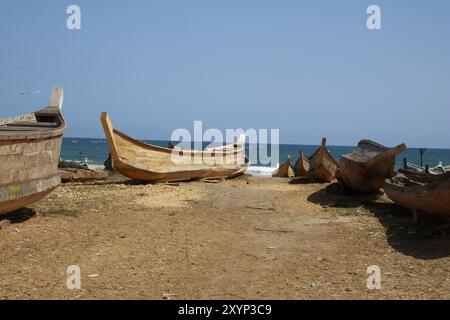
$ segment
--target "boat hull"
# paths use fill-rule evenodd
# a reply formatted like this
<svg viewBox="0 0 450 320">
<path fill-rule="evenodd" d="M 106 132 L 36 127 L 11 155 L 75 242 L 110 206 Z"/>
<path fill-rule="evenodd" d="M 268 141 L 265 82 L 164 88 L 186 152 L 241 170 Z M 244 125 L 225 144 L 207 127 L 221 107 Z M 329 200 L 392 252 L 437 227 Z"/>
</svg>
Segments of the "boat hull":
<svg viewBox="0 0 450 320">
<path fill-rule="evenodd" d="M 336 177 L 340 182 L 344 184 L 346 188 L 358 193 L 371 193 L 379 190 L 384 186 L 385 179 L 390 178 L 394 175 L 395 157 L 406 149 L 406 145 L 402 144 L 394 148 L 388 148 L 370 140 L 363 140 L 358 143 L 358 147 L 348 154 L 342 156 L 336 173 Z"/>
<path fill-rule="evenodd" d="M 317 151 L 311 156 L 309 163 L 309 175 L 313 180 L 321 182 L 331 182 L 335 179 L 335 175 L 337 170 L 338 164 L 326 148 L 326 139 L 324 138 L 321 145 Z"/>
<path fill-rule="evenodd" d="M 309 177 L 309 171 L 310 165 L 309 160 L 306 159 L 303 154 L 300 154 L 299 158 L 296 163 L 295 166 L 295 177 Z"/>
<path fill-rule="evenodd" d="M 290 160 L 289 160 L 276 170 L 275 171 L 272 175 L 274 177 L 291 178 L 295 176 L 295 172 L 294 169 L 291 164 Z"/>
<path fill-rule="evenodd" d="M 0 197 L 2 198 L 2 202 L 0 202 L 0 214 L 8 213 L 30 205 L 42 199 L 52 192 L 60 183 L 59 174 L 49 179 L 39 179 L 18 184 L 14 184 L 7 186 L 0 187 Z"/>
<path fill-rule="evenodd" d="M 46 196 L 61 183 L 58 168 L 63 134 L 65 130 L 65 123 L 60 111 L 63 98 L 62 88 L 55 88 L 49 106 L 44 109 L 33 114 L 6 119 L 1 119 L 0 124 L 0 213 L 7 213 L 31 204 Z"/>
<path fill-rule="evenodd" d="M 342 157 L 336 175 L 337 179 L 347 187 L 354 191 L 362 193 L 368 193 L 375 192 L 383 187 L 386 178 L 392 177 L 394 171 L 395 159 L 390 159 L 387 161 L 371 167 L 368 167 L 364 164 L 354 162 Z"/>
<path fill-rule="evenodd" d="M 384 190 L 388 197 L 397 204 L 405 208 L 412 210 L 415 215 L 418 212 L 424 212 L 434 216 L 449 218 L 450 216 L 450 178 L 448 178 L 443 180 L 426 183 L 419 183 L 401 184 L 393 182 L 390 178 L 385 181 Z"/>
</svg>

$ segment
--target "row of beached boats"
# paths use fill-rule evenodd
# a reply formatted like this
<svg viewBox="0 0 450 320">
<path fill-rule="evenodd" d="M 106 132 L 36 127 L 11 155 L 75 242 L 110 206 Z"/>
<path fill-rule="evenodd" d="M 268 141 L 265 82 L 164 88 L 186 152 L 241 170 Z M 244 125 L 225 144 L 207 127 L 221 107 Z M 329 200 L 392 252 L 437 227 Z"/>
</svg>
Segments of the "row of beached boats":
<svg viewBox="0 0 450 320">
<path fill-rule="evenodd" d="M 450 173 L 445 170 L 419 170 L 407 165 L 399 172 L 394 171 L 396 156 L 406 150 L 406 144 L 401 144 L 393 148 L 388 148 L 370 140 L 362 140 L 352 152 L 342 156 L 339 163 L 333 157 L 327 148 L 325 137 L 319 147 L 309 158 L 300 153 L 299 158 L 293 167 L 290 158 L 272 174 L 277 177 L 308 177 L 317 181 L 331 182 L 336 179 L 349 191 L 356 193 L 370 193 L 384 189 L 389 198 L 401 206 L 411 209 L 416 217 L 422 214 L 429 214 L 448 217 L 450 213 Z M 58 170 L 62 140 L 66 127 L 61 111 L 63 100 L 63 88 L 54 88 L 49 105 L 41 110 L 30 114 L 0 120 L 0 213 L 10 212 L 28 205 L 43 198 L 61 183 L 61 174 Z M 115 170 L 132 179 L 151 182 L 168 181 L 180 181 L 204 179 L 230 178 L 243 174 L 249 165 L 245 152 L 245 136 L 241 135 L 235 143 L 223 146 L 198 150 L 174 148 L 166 148 L 145 143 L 114 129 L 107 113 L 101 113 L 101 121 L 111 154 L 111 165 Z M 75 169 L 66 168 L 63 174 L 70 176 Z M 89 175 L 81 177 L 89 179 Z"/>
<path fill-rule="evenodd" d="M 326 144 L 327 140 L 324 137 L 320 146 L 310 157 L 305 157 L 301 150 L 298 159 L 293 167 L 291 163 L 290 156 L 288 156 L 288 160 L 273 173 L 273 176 L 280 177 L 308 177 L 315 181 L 326 182 L 331 182 L 337 179 L 350 191 L 361 193 L 368 193 L 377 191 L 383 187 L 385 179 L 393 176 L 396 156 L 406 150 L 406 145 L 402 144 L 394 148 L 388 148 L 369 140 L 361 140 L 358 145 L 351 153 L 343 155 L 339 163 L 334 158 L 327 148 Z"/>
<path fill-rule="evenodd" d="M 398 205 L 410 209 L 416 219 L 426 216 L 450 217 L 450 167 L 440 165 L 432 169 L 424 168 L 407 163 L 404 159 L 404 168 L 395 171 L 395 157 L 406 150 L 406 144 L 401 144 L 393 148 L 388 148 L 370 140 L 363 140 L 359 142 L 357 147 L 348 154 L 342 156 L 339 163 L 332 156 L 326 146 L 326 139 L 324 138 L 321 145 L 310 157 L 305 157 L 301 151 L 298 159 L 293 167 L 290 158 L 272 174 L 276 177 L 308 177 L 315 181 L 330 182 L 336 180 L 340 182 L 348 193 L 358 193 L 365 194 L 377 192 L 383 189 L 389 198 Z"/>
</svg>

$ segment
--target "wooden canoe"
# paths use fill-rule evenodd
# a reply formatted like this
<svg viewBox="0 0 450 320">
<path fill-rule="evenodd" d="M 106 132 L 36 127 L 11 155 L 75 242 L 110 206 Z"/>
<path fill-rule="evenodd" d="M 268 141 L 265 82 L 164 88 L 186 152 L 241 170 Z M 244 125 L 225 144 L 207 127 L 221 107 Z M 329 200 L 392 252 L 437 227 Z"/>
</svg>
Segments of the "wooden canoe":
<svg viewBox="0 0 450 320">
<path fill-rule="evenodd" d="M 385 179 L 392 177 L 394 175 L 395 157 L 402 152 L 406 150 L 406 144 L 401 144 L 393 148 L 388 148 L 370 140 L 363 140 L 359 142 L 357 147 L 348 154 L 342 155 L 336 175 L 336 178 L 348 188 L 355 192 L 364 193 L 376 192 L 383 187 Z"/>
<path fill-rule="evenodd" d="M 295 177 L 309 177 L 309 168 L 310 166 L 309 159 L 305 157 L 302 151 L 299 152 L 299 157 L 295 165 L 294 170 L 295 168 Z"/>
<path fill-rule="evenodd" d="M 245 156 L 245 135 L 237 140 L 239 141 L 231 146 L 225 146 L 218 151 L 214 148 L 203 151 L 192 150 L 172 149 L 157 146 L 145 143 L 130 137 L 112 127 L 108 114 L 104 112 L 101 116 L 101 120 L 111 153 L 112 162 L 113 168 L 131 179 L 151 182 L 168 181 L 183 181 L 195 179 L 225 178 L 230 177 L 240 172 L 248 166 L 248 161 Z"/>
<path fill-rule="evenodd" d="M 336 161 L 330 153 L 326 147 L 326 138 L 323 138 L 321 145 L 313 154 L 310 158 L 309 161 L 310 166 L 309 171 L 309 176 L 314 180 L 324 182 L 330 182 L 335 179 L 335 175 L 338 165 Z"/>
<path fill-rule="evenodd" d="M 446 218 L 450 218 L 450 173 L 438 175 L 415 173 L 409 176 L 401 174 L 385 181 L 384 190 L 387 195 L 392 201 L 401 206 L 406 208 L 411 209 L 416 219 L 423 213 Z"/>
<path fill-rule="evenodd" d="M 293 167 L 292 167 L 290 159 L 290 155 L 288 155 L 288 157 L 287 161 L 272 173 L 272 176 L 275 177 L 288 177 L 290 178 L 295 176 L 295 172 Z"/>
<path fill-rule="evenodd" d="M 429 166 L 424 167 L 408 162 L 406 158 L 404 158 L 403 161 L 403 166 L 402 170 L 407 170 L 411 172 L 423 173 L 427 173 L 436 175 L 443 174 L 447 172 L 450 172 L 450 167 L 448 166 L 443 166 L 441 162 L 438 166 L 431 168 L 427 167 Z"/>
<path fill-rule="evenodd" d="M 29 114 L 0 120 L 0 213 L 7 213 L 29 205 L 41 199 L 47 195 L 60 184 L 60 177 L 58 171 L 62 139 L 66 126 L 61 110 L 63 99 L 63 88 L 54 88 L 52 94 L 49 106 L 39 111 Z"/>
</svg>

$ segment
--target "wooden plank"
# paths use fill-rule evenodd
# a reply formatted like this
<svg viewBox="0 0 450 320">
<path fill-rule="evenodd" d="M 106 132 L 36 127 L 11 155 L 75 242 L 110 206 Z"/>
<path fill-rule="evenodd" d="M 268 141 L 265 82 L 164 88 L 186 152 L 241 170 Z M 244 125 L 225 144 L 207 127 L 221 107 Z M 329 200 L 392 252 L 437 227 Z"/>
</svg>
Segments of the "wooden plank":
<svg viewBox="0 0 450 320">
<path fill-rule="evenodd" d="M 15 122 L 26 121 L 34 121 L 36 120 L 34 114 L 32 113 L 29 114 L 12 117 L 0 119 L 0 127 L 7 124 Z"/>
<path fill-rule="evenodd" d="M 12 183 L 17 182 L 15 183 L 20 183 L 24 181 L 32 180 L 47 176 L 54 175 L 57 171 L 57 167 L 58 161 L 56 160 L 52 163 L 50 163 L 39 166 L 34 166 L 26 168 L 15 169 L 5 170 L 0 171 L 0 185 Z"/>
<path fill-rule="evenodd" d="M 8 170 L 17 169 L 28 168 L 36 166 L 41 166 L 50 163 L 54 163 L 55 161 L 59 161 L 60 154 L 59 150 L 50 150 L 46 151 L 30 153 L 3 155 L 0 154 L 0 170 Z"/>
<path fill-rule="evenodd" d="M 11 123 L 6 126 L 6 128 L 17 127 L 30 127 L 30 129 L 39 128 L 54 128 L 58 126 L 58 124 L 54 122 L 33 122 L 26 121 L 22 122 L 17 122 Z"/>
<path fill-rule="evenodd" d="M 18 141 L 0 141 L 0 154 L 3 155 L 19 154 L 26 153 L 32 153 L 39 152 L 43 150 L 59 150 L 61 147 L 62 139 L 59 137 L 52 137 L 54 138 L 43 139 L 45 140 L 28 141 L 24 140 Z"/>
</svg>

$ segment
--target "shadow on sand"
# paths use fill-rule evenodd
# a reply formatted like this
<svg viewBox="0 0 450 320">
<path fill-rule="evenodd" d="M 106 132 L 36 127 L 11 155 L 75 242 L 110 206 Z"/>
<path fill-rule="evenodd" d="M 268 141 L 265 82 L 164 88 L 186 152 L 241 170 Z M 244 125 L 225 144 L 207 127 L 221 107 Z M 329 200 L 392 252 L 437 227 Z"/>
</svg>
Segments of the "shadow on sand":
<svg viewBox="0 0 450 320">
<path fill-rule="evenodd" d="M 380 221 L 385 230 L 388 243 L 392 248 L 401 253 L 418 259 L 427 260 L 437 259 L 450 256 L 450 229 L 445 220 L 439 219 L 415 222 L 410 211 L 403 208 L 382 198 L 383 192 L 374 194 L 364 195 L 347 195 L 343 187 L 336 183 L 327 186 L 327 187 L 312 194 L 308 197 L 308 201 L 325 207 L 340 208 L 364 208 Z"/>
<path fill-rule="evenodd" d="M 325 182 L 316 181 L 311 179 L 312 178 L 306 177 L 294 177 L 296 178 L 292 178 L 289 182 L 289 184 L 298 184 L 296 185 L 303 184 L 325 184 Z"/>
<path fill-rule="evenodd" d="M 36 216 L 36 213 L 34 209 L 28 208 L 24 208 L 5 214 L 0 214 L 0 222 L 7 220 L 11 222 L 11 224 L 17 224 L 22 223 Z"/>
</svg>

